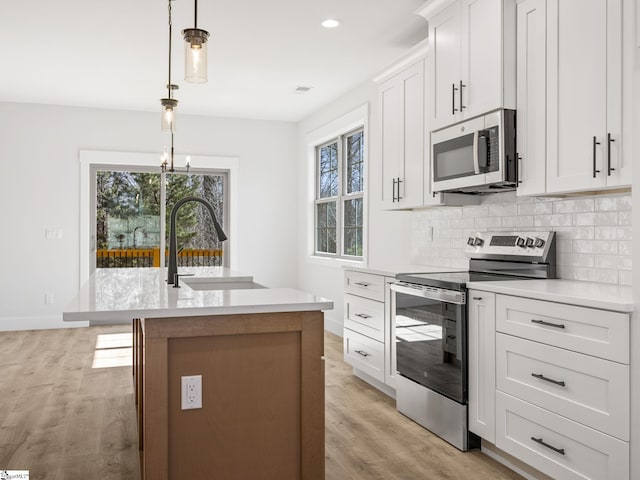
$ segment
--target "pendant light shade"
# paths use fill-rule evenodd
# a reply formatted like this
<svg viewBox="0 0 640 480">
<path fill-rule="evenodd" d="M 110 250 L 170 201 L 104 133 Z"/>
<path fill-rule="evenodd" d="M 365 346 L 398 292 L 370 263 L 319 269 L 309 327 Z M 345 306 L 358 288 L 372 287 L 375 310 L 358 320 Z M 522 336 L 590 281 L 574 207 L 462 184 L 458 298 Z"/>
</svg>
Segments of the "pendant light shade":
<svg viewBox="0 0 640 480">
<path fill-rule="evenodd" d="M 195 28 L 182 30 L 185 42 L 185 81 L 192 83 L 203 83 L 207 82 L 207 42 L 209 35 L 207 31 Z"/>
<path fill-rule="evenodd" d="M 178 100 L 171 98 L 162 98 L 161 101 L 162 108 L 161 121 L 161 129 L 162 133 L 171 134 L 175 133 L 176 115 L 176 108 L 178 104 Z"/>
</svg>

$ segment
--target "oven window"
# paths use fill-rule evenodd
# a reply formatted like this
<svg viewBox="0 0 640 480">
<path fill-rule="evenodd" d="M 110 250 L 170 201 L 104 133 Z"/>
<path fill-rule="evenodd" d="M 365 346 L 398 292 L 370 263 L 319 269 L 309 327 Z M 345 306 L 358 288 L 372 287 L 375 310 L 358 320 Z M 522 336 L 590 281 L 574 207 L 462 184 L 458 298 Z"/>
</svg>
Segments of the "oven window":
<svg viewBox="0 0 640 480">
<path fill-rule="evenodd" d="M 473 142 L 474 134 L 472 133 L 435 144 L 433 148 L 434 168 L 434 180 L 438 181 L 467 176 L 475 174 L 474 165 L 474 161 Z"/>
<path fill-rule="evenodd" d="M 465 401 L 465 391 L 463 381 L 466 364 L 465 343 L 463 337 L 466 326 L 465 306 L 428 299 L 396 292 L 396 301 L 395 320 L 397 369 L 400 374 L 426 387 L 461 403 Z"/>
</svg>

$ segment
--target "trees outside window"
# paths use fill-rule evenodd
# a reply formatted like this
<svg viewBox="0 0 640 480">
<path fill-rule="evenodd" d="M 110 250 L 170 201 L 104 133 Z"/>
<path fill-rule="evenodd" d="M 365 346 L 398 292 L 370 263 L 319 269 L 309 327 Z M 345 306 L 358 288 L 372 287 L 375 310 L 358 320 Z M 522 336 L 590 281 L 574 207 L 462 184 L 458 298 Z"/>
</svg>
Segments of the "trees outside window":
<svg viewBox="0 0 640 480">
<path fill-rule="evenodd" d="M 118 267 L 159 266 L 160 244 L 161 236 L 168 237 L 169 215 L 175 203 L 186 196 L 199 196 L 212 204 L 218 220 L 224 230 L 225 218 L 225 174 L 172 174 L 111 170 L 98 170 L 96 174 L 96 267 Z M 204 265 L 223 265 L 222 245 L 218 240 L 208 211 L 200 203 L 186 203 L 178 212 L 176 226 L 179 251 L 179 264 Z M 166 233 L 161 231 L 161 215 L 165 216 Z M 162 206 L 163 195 L 167 202 Z"/>
<path fill-rule="evenodd" d="M 363 207 L 364 185 L 364 132 L 361 128 L 335 138 L 316 147 L 315 251 L 315 255 L 360 259 L 363 255 L 363 224 L 364 214 Z"/>
</svg>

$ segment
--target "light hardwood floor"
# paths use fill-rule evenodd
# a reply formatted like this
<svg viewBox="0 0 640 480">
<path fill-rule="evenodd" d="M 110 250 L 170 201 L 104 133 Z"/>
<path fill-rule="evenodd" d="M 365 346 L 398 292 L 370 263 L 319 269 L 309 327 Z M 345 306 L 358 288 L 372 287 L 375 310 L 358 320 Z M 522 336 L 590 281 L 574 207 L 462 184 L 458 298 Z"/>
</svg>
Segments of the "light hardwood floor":
<svg viewBox="0 0 640 480">
<path fill-rule="evenodd" d="M 111 326 L 70 329 L 11 332 L 0 332 L 0 469 L 29 469 L 31 480 L 79 480 L 102 479 L 139 480 L 136 424 L 133 397 L 131 367 L 93 368 L 98 336 L 103 339 L 131 332 L 127 326 Z M 353 376 L 350 367 L 342 361 L 342 339 L 327 332 L 325 338 L 326 368 L 326 480 L 404 479 L 409 480 L 470 479 L 513 480 L 522 478 L 479 452 L 462 453 L 398 413 L 392 400 Z M 117 355 L 123 353 L 115 348 L 106 348 L 100 353 Z"/>
</svg>

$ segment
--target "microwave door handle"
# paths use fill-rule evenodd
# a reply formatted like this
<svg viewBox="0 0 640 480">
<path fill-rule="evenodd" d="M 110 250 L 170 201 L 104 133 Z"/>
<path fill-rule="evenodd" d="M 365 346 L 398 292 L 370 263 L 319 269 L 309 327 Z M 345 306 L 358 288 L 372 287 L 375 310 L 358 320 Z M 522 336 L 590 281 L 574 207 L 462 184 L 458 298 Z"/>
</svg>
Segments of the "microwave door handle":
<svg viewBox="0 0 640 480">
<path fill-rule="evenodd" d="M 479 163 L 478 148 L 479 133 L 477 130 L 475 133 L 474 131 L 473 144 L 473 151 L 474 173 L 479 175 L 480 171 Z"/>
<path fill-rule="evenodd" d="M 478 133 L 478 166 L 482 173 L 486 173 L 488 171 L 489 163 L 488 135 L 487 131 L 483 131 Z"/>
</svg>

